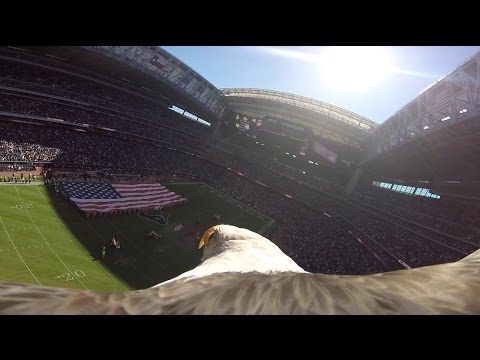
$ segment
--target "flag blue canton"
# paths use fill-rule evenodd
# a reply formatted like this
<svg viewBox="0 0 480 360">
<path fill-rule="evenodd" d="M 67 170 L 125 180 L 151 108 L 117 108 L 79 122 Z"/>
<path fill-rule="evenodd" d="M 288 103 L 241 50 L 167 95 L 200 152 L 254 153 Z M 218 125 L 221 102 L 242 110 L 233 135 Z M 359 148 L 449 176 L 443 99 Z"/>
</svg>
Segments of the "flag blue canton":
<svg viewBox="0 0 480 360">
<path fill-rule="evenodd" d="M 120 194 L 109 184 L 105 183 L 97 183 L 75 182 L 60 182 L 60 189 L 64 191 L 66 195 L 70 198 L 87 199 L 116 199 L 121 198 Z"/>
</svg>

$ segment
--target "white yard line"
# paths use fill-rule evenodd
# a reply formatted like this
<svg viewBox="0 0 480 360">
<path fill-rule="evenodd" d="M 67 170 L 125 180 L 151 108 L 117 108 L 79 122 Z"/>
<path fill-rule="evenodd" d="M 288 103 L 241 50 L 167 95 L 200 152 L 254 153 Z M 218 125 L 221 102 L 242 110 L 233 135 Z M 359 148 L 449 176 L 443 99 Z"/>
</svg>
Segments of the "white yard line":
<svg viewBox="0 0 480 360">
<path fill-rule="evenodd" d="M 103 271 L 112 277 L 115 281 L 117 283 L 121 286 L 127 291 L 129 291 L 129 289 L 124 286 L 118 279 L 105 270 L 103 266 L 100 265 L 100 269 L 101 267 Z M 99 233 L 96 230 L 88 221 L 86 218 L 85 221 L 90 228 L 103 240 L 105 240 L 103 236 Z M 116 289 L 116 284 L 115 287 Z"/>
<path fill-rule="evenodd" d="M 0 220 L 10 241 L 12 245 L 12 246 L 17 253 L 17 254 L 25 266 L 39 285 L 42 285 L 35 275 L 33 273 L 24 260 L 18 251 L 13 242 L 8 232 L 1 216 L 0 215 Z"/>
<path fill-rule="evenodd" d="M 50 244 L 43 235 L 37 226 L 25 205 L 18 190 L 17 186 L 15 186 L 16 191 L 21 202 L 23 207 L 27 213 L 32 223 L 35 227 L 40 235 L 43 239 L 52 252 L 57 258 L 64 266 L 72 276 L 76 278 L 79 282 L 85 289 L 89 290 L 87 287 L 79 278 L 74 272 L 72 272 L 53 249 Z"/>
</svg>

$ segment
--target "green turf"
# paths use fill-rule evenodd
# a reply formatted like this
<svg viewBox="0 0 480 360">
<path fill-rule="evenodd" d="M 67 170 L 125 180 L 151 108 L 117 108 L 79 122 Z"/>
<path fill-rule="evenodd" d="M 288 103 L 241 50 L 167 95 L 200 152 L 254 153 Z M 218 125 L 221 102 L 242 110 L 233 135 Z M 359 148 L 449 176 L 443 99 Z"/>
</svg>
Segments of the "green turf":
<svg viewBox="0 0 480 360">
<path fill-rule="evenodd" d="M 163 226 L 134 214 L 106 216 L 88 220 L 63 198 L 55 194 L 52 188 L 41 185 L 0 185 L 0 279 L 54 286 L 106 291 L 121 291 L 144 288 L 169 279 L 194 267 L 200 263 L 201 251 L 197 249 L 198 239 L 196 234 L 201 234 L 209 227 L 218 223 L 231 224 L 264 233 L 271 229 L 273 220 L 245 205 L 201 183 L 178 183 L 164 185 L 190 200 L 187 204 L 160 211 L 150 211 L 150 215 L 165 214 L 169 223 Z M 101 253 L 102 242 L 110 240 L 113 236 L 121 242 L 121 249 L 109 251 L 102 260 Z M 145 234 L 154 229 L 163 236 L 159 241 L 145 239 Z M 212 220 L 212 213 L 221 213 L 221 221 Z M 183 224 L 182 231 L 173 231 L 178 222 Z"/>
</svg>

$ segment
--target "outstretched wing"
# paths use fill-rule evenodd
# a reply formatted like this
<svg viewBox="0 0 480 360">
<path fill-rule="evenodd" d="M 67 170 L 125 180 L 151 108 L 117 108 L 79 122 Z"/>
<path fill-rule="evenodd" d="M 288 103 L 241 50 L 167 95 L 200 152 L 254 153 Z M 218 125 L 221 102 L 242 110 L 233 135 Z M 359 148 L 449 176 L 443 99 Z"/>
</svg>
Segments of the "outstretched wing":
<svg viewBox="0 0 480 360">
<path fill-rule="evenodd" d="M 305 273 L 278 273 L 274 274 L 252 273 L 219 273 L 200 278 L 189 277 L 154 288 L 124 293 L 98 293 L 0 282 L 0 313 L 7 314 L 480 314 L 480 250 L 474 255 L 456 263 L 364 276 L 334 276 Z"/>
</svg>

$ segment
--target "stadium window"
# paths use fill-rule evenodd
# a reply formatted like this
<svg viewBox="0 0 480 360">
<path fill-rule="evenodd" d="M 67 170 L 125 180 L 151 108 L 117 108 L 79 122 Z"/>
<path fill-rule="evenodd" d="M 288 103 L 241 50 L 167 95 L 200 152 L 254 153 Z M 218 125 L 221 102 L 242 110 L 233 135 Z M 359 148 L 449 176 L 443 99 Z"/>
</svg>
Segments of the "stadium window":
<svg viewBox="0 0 480 360">
<path fill-rule="evenodd" d="M 423 189 L 420 194 L 420 196 L 425 196 L 425 195 L 428 191 L 428 189 Z"/>
<path fill-rule="evenodd" d="M 401 190 L 399 191 L 404 192 L 405 192 L 405 191 L 407 187 L 408 186 L 402 186 Z"/>
<path fill-rule="evenodd" d="M 416 192 L 415 190 L 415 195 L 420 195 L 420 194 L 423 189 L 424 188 L 417 188 Z"/>
<path fill-rule="evenodd" d="M 174 105 L 172 105 L 169 109 L 176 112 L 189 119 L 197 122 L 203 125 L 210 127 L 211 125 L 212 124 L 200 118 L 195 115 L 188 112 Z"/>
<path fill-rule="evenodd" d="M 184 112 L 184 110 L 174 105 L 172 105 L 169 109 L 174 111 L 180 114 L 183 114 Z"/>
<path fill-rule="evenodd" d="M 196 121 L 197 120 L 197 116 L 194 115 L 186 111 L 184 112 L 184 116 L 191 119 Z"/>
</svg>

